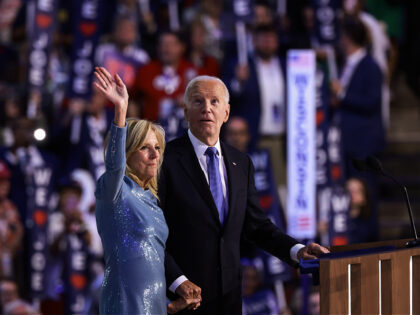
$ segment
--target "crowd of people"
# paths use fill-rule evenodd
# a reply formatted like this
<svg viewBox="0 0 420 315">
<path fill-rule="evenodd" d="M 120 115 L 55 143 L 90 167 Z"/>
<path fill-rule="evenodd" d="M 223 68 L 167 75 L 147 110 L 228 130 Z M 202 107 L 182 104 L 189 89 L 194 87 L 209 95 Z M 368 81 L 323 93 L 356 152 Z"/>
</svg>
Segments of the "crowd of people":
<svg viewBox="0 0 420 315">
<path fill-rule="evenodd" d="M 265 174 L 252 157 L 266 156 L 267 185 L 256 185 L 262 207 L 278 227 L 285 229 L 287 205 L 287 74 L 286 60 L 289 49 L 312 49 L 316 52 L 317 74 L 324 78 L 318 93 L 321 104 L 317 105 L 317 140 L 331 146 L 325 150 L 331 159 L 326 181 L 317 181 L 317 241 L 324 245 L 354 243 L 378 240 L 375 179 L 354 169 L 351 160 L 383 152 L 385 148 L 391 96 L 390 88 L 397 66 L 401 28 L 397 22 L 403 8 L 389 0 L 381 10 L 395 13 L 393 21 L 380 21 L 372 14 L 380 12 L 377 1 L 349 0 L 338 1 L 335 10 L 337 37 L 328 45 L 321 44 L 317 29 L 314 1 L 284 1 L 286 10 L 278 5 L 281 1 L 258 0 L 253 3 L 251 16 L 245 23 L 246 61 L 237 55 L 237 21 L 228 0 L 178 0 L 175 17 L 168 1 L 104 0 L 101 9 L 100 36 L 92 56 L 92 63 L 120 76 L 128 90 L 129 97 L 127 116 L 150 120 L 163 126 L 167 142 L 186 133 L 189 124 L 184 116 L 184 91 L 191 79 L 199 75 L 217 76 L 224 82 L 230 93 L 230 119 L 222 130 L 222 139 L 253 159 L 257 174 Z M 104 147 L 114 116 L 114 104 L 96 89 L 90 89 L 89 97 L 75 97 L 68 91 L 72 79 L 75 11 L 70 2 L 57 0 L 55 28 L 48 56 L 44 87 L 36 88 L 29 84 L 31 9 L 30 1 L 0 0 L 0 304 L 2 314 L 98 314 L 100 293 L 105 271 L 104 253 L 95 218 L 95 183 L 105 171 Z M 241 245 L 243 269 L 243 314 L 300 314 L 303 304 L 311 306 L 310 315 L 319 313 L 319 292 L 312 287 L 304 298 L 299 286 L 299 274 L 244 239 Z M 335 229 L 333 196 L 347 196 L 346 226 L 344 230 Z M 340 138 L 338 153 L 330 153 L 337 131 Z M 328 125 L 324 135 L 318 133 L 324 123 Z M 302 303 L 308 297 L 311 303 Z"/>
</svg>

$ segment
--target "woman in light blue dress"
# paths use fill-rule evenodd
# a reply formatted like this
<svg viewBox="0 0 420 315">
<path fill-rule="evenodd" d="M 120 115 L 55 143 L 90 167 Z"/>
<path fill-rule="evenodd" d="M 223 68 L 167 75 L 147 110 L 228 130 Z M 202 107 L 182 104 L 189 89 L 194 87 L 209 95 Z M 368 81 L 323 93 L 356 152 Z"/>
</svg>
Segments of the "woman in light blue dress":
<svg viewBox="0 0 420 315">
<path fill-rule="evenodd" d="M 100 313 L 112 315 L 134 314 L 157 315 L 172 313 L 186 307 L 194 307 L 200 300 L 177 300 L 167 308 L 165 273 L 164 269 L 165 243 L 169 233 L 163 213 L 157 203 L 157 174 L 162 161 L 164 146 L 164 132 L 161 127 L 148 121 L 136 119 L 126 119 L 128 100 L 128 94 L 124 84 L 118 75 L 112 76 L 103 68 L 96 68 L 95 74 L 98 80 L 93 85 L 115 105 L 115 115 L 106 149 L 105 158 L 106 171 L 98 180 L 95 194 L 96 198 L 96 215 L 98 230 L 103 244 L 106 266 L 100 301 Z"/>
</svg>

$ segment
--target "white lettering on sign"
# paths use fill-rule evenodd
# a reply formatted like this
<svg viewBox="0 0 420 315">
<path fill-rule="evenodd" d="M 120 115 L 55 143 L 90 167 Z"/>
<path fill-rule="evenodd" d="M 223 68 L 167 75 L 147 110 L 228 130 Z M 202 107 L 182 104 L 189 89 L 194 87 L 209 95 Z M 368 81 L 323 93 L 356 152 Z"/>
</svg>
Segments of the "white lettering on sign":
<svg viewBox="0 0 420 315">
<path fill-rule="evenodd" d="M 45 270 L 44 269 L 46 265 L 46 259 L 44 254 L 39 252 L 36 252 L 32 255 L 31 260 L 31 266 L 34 270 L 39 271 Z"/>
<path fill-rule="evenodd" d="M 78 294 L 73 304 L 71 304 L 71 311 L 75 313 L 79 313 L 83 311 L 84 311 L 85 305 L 85 299 L 83 295 L 79 294 Z"/>
<path fill-rule="evenodd" d="M 38 86 L 42 86 L 44 83 L 44 74 L 45 68 L 48 62 L 48 57 L 45 49 L 48 44 L 49 38 L 48 34 L 43 33 L 34 41 L 33 46 L 34 49 L 30 52 L 29 59 L 31 67 L 29 73 L 29 80 L 32 85 Z"/>
<path fill-rule="evenodd" d="M 83 18 L 90 19 L 92 20 L 97 18 L 98 10 L 98 1 L 84 1 L 84 3 L 82 5 L 82 9 L 81 14 Z"/>
<path fill-rule="evenodd" d="M 52 12 L 54 9 L 54 1 L 52 0 L 38 0 L 38 6 L 39 10 L 48 12 Z"/>
</svg>

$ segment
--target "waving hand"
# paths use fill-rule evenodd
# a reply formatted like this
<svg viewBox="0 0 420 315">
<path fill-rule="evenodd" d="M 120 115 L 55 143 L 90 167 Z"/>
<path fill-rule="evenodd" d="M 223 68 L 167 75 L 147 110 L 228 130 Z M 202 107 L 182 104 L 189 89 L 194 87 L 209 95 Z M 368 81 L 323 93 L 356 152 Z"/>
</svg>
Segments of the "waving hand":
<svg viewBox="0 0 420 315">
<path fill-rule="evenodd" d="M 127 89 L 121 78 L 116 73 L 113 77 L 104 67 L 96 67 L 94 74 L 98 80 L 97 82 L 94 82 L 94 86 L 110 101 L 115 105 L 115 114 L 114 123 L 122 128 L 125 124 L 125 121 L 128 103 L 128 94 Z"/>
</svg>

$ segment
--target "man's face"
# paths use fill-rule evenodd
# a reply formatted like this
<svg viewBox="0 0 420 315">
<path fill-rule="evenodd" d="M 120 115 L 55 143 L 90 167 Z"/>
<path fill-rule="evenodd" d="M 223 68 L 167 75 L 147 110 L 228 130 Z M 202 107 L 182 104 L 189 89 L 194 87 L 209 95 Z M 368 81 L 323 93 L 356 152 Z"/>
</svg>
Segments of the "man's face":
<svg viewBox="0 0 420 315">
<path fill-rule="evenodd" d="M 197 24 L 192 28 L 191 33 L 191 39 L 190 37 L 192 47 L 195 49 L 203 49 L 203 48 L 205 44 L 206 32 L 204 28 L 201 25 Z"/>
<path fill-rule="evenodd" d="M 278 49 L 278 41 L 277 34 L 274 32 L 260 32 L 255 35 L 254 42 L 256 51 L 259 57 L 263 59 L 269 59 L 275 55 L 277 53 Z"/>
<path fill-rule="evenodd" d="M 172 34 L 163 34 L 160 39 L 159 44 L 159 55 L 161 60 L 163 64 L 168 65 L 173 65 L 179 62 L 184 52 L 184 47 L 177 37 Z"/>
<path fill-rule="evenodd" d="M 191 132 L 199 139 L 208 145 L 213 145 L 215 144 L 214 139 L 218 139 L 221 127 L 228 119 L 230 110 L 230 105 L 226 103 L 226 98 L 223 87 L 219 82 L 213 81 L 200 81 L 190 91 L 188 99 L 188 103 L 185 108 L 185 116 L 189 124 Z M 209 143 L 209 141 L 214 142 L 214 143 Z"/>
<path fill-rule="evenodd" d="M 33 134 L 34 128 L 33 121 L 30 120 L 25 118 L 20 118 L 18 121 L 17 125 L 13 127 L 13 133 L 15 141 L 15 146 L 18 147 L 26 147 L 33 143 L 34 137 L 33 139 Z"/>
<path fill-rule="evenodd" d="M 319 315 L 320 313 L 320 295 L 317 291 L 317 293 L 312 293 L 309 298 L 309 314 L 312 315 Z"/>
<path fill-rule="evenodd" d="M 273 21 L 273 17 L 269 7 L 268 7 L 264 5 L 260 5 L 256 4 L 254 8 L 254 23 L 255 25 L 266 24 L 271 24 Z"/>
<path fill-rule="evenodd" d="M 137 36 L 137 32 L 136 25 L 133 21 L 126 19 L 128 20 L 121 20 L 119 24 L 117 26 L 115 30 L 114 37 L 118 44 L 124 47 L 130 45 L 132 45 L 135 41 Z"/>
<path fill-rule="evenodd" d="M 226 142 L 234 147 L 239 150 L 246 153 L 247 149 L 250 139 L 248 128 L 246 121 L 240 118 L 231 118 L 227 125 L 226 132 Z"/>
</svg>

